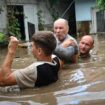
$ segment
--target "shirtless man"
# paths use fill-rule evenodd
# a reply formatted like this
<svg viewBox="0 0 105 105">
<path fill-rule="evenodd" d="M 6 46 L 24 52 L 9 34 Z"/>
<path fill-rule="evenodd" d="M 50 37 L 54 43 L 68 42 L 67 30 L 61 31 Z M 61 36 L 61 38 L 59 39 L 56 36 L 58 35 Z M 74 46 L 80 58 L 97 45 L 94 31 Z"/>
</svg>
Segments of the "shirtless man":
<svg viewBox="0 0 105 105">
<path fill-rule="evenodd" d="M 80 55 L 79 53 L 80 57 L 80 58 L 85 59 L 90 57 L 90 51 L 94 46 L 94 41 L 92 37 L 93 36 L 87 35 L 86 35 L 82 37 L 79 44 L 79 51 Z"/>
</svg>

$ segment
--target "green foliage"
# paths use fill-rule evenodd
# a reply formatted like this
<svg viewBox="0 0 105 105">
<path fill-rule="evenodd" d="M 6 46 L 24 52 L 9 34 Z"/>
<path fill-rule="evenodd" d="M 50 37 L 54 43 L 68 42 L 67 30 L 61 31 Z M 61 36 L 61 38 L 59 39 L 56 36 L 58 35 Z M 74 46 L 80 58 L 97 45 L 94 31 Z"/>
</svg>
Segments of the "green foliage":
<svg viewBox="0 0 105 105">
<path fill-rule="evenodd" d="M 38 24 L 39 30 L 44 30 L 44 25 L 45 23 L 42 16 L 42 10 L 40 10 L 37 12 L 38 20 Z"/>
<path fill-rule="evenodd" d="M 49 2 L 51 6 L 51 7 L 55 5 L 56 5 L 59 0 L 49 0 Z"/>
<path fill-rule="evenodd" d="M 49 2 L 49 5 L 51 6 L 47 6 L 48 10 L 49 10 L 54 21 L 59 17 L 59 11 L 57 9 L 58 4 L 59 6 L 60 0 L 49 0 L 45 2 Z"/>
<path fill-rule="evenodd" d="M 54 21 L 59 17 L 59 13 L 54 7 L 53 10 L 54 11 L 56 12 L 52 12 L 52 16 Z"/>
<path fill-rule="evenodd" d="M 17 18 L 16 18 L 14 14 L 14 10 L 10 9 L 8 15 L 8 23 L 7 28 L 8 26 L 8 31 L 9 35 L 12 35 L 18 38 L 19 40 L 21 36 L 20 29 L 20 25 Z"/>
<path fill-rule="evenodd" d="M 7 46 L 8 44 L 8 42 L 7 37 L 4 33 L 0 32 L 0 48 L 3 47 L 3 48 Z"/>
<path fill-rule="evenodd" d="M 72 1 L 68 0 L 48 0 L 49 4 L 50 4 L 49 8 L 48 8 L 51 14 L 54 21 L 61 16 L 61 14 L 57 8 L 60 8 L 60 6 L 62 3 L 63 1 L 64 4 L 68 4 Z M 47 7 L 48 7 L 48 6 L 47 5 Z"/>
<path fill-rule="evenodd" d="M 2 33 L 0 31 L 0 42 L 2 42 L 6 41 L 6 36 Z"/>
<path fill-rule="evenodd" d="M 97 5 L 99 9 L 104 10 L 105 10 L 105 0 L 96 0 Z"/>
</svg>

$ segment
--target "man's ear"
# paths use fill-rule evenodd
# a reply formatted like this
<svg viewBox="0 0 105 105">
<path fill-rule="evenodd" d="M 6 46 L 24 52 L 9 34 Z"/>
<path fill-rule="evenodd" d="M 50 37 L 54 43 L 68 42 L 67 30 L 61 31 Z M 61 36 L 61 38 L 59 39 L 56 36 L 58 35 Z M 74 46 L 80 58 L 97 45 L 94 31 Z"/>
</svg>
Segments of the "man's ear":
<svg viewBox="0 0 105 105">
<path fill-rule="evenodd" d="M 42 48 L 38 48 L 38 53 L 40 56 L 43 52 Z"/>
</svg>

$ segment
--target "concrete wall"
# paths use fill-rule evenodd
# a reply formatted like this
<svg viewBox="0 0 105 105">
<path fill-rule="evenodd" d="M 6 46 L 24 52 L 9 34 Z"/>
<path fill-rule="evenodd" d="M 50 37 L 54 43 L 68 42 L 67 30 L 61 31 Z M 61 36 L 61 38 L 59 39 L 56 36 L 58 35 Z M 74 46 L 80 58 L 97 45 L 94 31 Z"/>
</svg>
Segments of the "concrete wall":
<svg viewBox="0 0 105 105">
<path fill-rule="evenodd" d="M 47 8 L 44 0 L 38 0 L 40 1 L 34 0 L 7 0 L 7 3 L 3 2 L 2 4 L 1 0 L 0 1 L 0 5 L 4 6 L 3 7 L 3 12 L 0 13 L 0 31 L 2 31 L 6 30 L 7 22 L 7 10 L 6 5 L 19 5 L 23 6 L 24 18 L 25 31 L 26 41 L 30 40 L 29 39 L 28 31 L 28 27 L 27 23 L 29 22 L 35 25 L 35 31 L 36 33 L 39 29 L 38 28 L 38 18 L 37 14 L 39 10 L 42 10 L 42 16 L 45 23 L 46 28 L 47 26 L 46 30 L 51 27 L 52 27 L 53 21 L 52 16 L 51 16 L 49 11 L 48 8 Z"/>
<path fill-rule="evenodd" d="M 0 11 L 0 32 L 2 32 L 6 33 L 7 21 L 6 12 L 7 14 L 5 3 L 4 1 L 0 1 L 0 6 L 2 9 L 2 11 Z"/>
<path fill-rule="evenodd" d="M 97 8 L 95 8 L 95 7 L 91 9 L 92 19 L 92 28 L 91 32 L 93 33 L 97 33 L 101 32 L 101 33 L 105 32 L 105 12 L 103 9 L 102 11 Z"/>
<path fill-rule="evenodd" d="M 94 0 L 75 0 L 75 4 L 76 18 L 77 29 L 77 33 L 80 35 L 83 35 L 93 33 L 92 29 L 93 30 L 92 20 L 93 22 L 92 17 L 92 8 L 95 7 L 96 3 L 96 1 Z"/>
<path fill-rule="evenodd" d="M 91 32 L 92 33 L 96 33 L 97 31 L 97 25 L 96 16 L 96 12 L 99 10 L 95 8 L 92 8 L 91 11 L 92 19 Z"/>
<path fill-rule="evenodd" d="M 33 4 L 37 3 L 37 0 L 6 0 L 8 4 Z"/>
<path fill-rule="evenodd" d="M 76 17 L 76 21 L 90 21 L 91 19 L 91 8 L 95 6 L 95 0 L 75 0 L 75 5 Z"/>
<path fill-rule="evenodd" d="M 53 19 L 51 15 L 49 9 L 48 11 L 47 4 L 42 0 L 39 1 L 41 2 L 38 2 L 38 11 L 41 10 L 42 12 L 42 17 L 46 27 L 46 30 L 52 27 L 53 21 Z"/>
<path fill-rule="evenodd" d="M 37 11 L 37 6 L 33 5 L 23 5 L 24 7 L 24 19 L 25 27 L 26 41 L 30 40 L 29 39 L 29 35 L 27 34 L 29 34 L 28 29 L 28 22 L 29 22 L 35 25 L 35 32 L 39 31 L 38 30 L 38 24 Z"/>
</svg>

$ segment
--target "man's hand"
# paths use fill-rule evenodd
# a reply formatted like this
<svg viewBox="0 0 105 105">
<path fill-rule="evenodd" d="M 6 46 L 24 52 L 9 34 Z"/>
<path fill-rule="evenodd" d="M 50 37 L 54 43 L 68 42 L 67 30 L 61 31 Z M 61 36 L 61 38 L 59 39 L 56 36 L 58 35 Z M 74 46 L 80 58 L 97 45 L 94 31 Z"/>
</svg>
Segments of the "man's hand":
<svg viewBox="0 0 105 105">
<path fill-rule="evenodd" d="M 11 35 L 10 40 L 8 47 L 8 52 L 14 54 L 15 54 L 17 46 L 18 46 L 19 41 L 16 37 L 12 36 Z"/>
<path fill-rule="evenodd" d="M 74 46 L 76 45 L 74 41 L 70 39 L 68 39 L 64 41 L 61 45 L 64 49 L 65 48 L 71 45 Z"/>
</svg>

